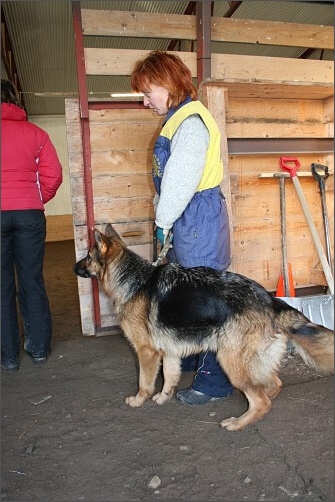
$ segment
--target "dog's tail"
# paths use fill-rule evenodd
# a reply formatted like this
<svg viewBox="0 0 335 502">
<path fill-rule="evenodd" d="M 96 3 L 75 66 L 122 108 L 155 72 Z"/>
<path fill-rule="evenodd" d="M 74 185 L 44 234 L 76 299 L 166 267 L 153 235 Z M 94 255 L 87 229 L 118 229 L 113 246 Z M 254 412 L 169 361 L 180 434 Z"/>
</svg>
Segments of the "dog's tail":
<svg viewBox="0 0 335 502">
<path fill-rule="evenodd" d="M 280 327 L 287 335 L 291 341 L 295 349 L 300 355 L 307 365 L 312 366 L 323 373 L 330 374 L 334 374 L 334 331 L 318 324 L 312 322 L 295 308 L 291 307 L 286 304 L 286 307 L 282 308 L 279 314 L 278 319 Z"/>
</svg>

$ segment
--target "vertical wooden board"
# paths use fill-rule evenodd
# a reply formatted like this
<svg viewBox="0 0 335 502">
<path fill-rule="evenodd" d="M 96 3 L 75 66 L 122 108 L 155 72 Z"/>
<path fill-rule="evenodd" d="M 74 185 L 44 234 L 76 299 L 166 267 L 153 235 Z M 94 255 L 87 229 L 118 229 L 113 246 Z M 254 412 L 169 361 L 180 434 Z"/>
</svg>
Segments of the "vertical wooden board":
<svg viewBox="0 0 335 502">
<path fill-rule="evenodd" d="M 154 216 L 152 201 L 154 193 L 151 172 L 152 147 L 159 129 L 157 117 L 145 110 L 138 114 L 131 110 L 117 110 L 116 112 L 108 110 L 90 111 L 91 127 L 91 152 L 95 226 L 104 232 L 106 223 L 112 223 L 126 243 L 147 259 L 152 260 L 153 251 L 152 236 L 152 227 Z M 70 171 L 75 239 L 76 259 L 80 259 L 88 253 L 88 233 L 86 225 L 86 202 L 84 180 L 84 168 L 78 100 L 70 100 L 67 119 Z M 92 281 L 78 278 L 78 290 L 81 314 L 82 332 L 86 335 L 97 335 L 94 323 L 94 310 L 92 290 Z M 110 300 L 99 289 L 99 301 L 101 321 L 101 329 L 108 330 L 118 326 Z M 143 129 L 140 136 L 138 132 L 139 123 Z M 144 133 L 147 135 L 146 144 L 142 137 Z M 135 128 L 132 134 L 130 128 Z"/>
<path fill-rule="evenodd" d="M 94 318 L 92 287 L 91 279 L 85 279 L 78 277 L 78 289 L 80 309 L 82 334 L 86 336 L 92 336 L 96 335 L 96 330 L 95 325 Z"/>
<path fill-rule="evenodd" d="M 94 336 L 96 333 L 94 318 L 93 296 L 92 291 L 92 279 L 85 279 L 77 276 L 78 292 L 80 310 L 82 334 L 86 336 Z M 74 226 L 74 237 L 76 261 L 78 261 L 85 257 L 88 251 L 88 232 L 86 226 Z"/>
<path fill-rule="evenodd" d="M 221 155 L 223 163 L 223 179 L 221 185 L 222 191 L 225 197 L 229 216 L 231 251 L 231 264 L 229 268 L 231 270 L 235 269 L 233 248 L 233 230 L 232 207 L 231 194 L 230 177 L 228 157 L 227 130 L 226 129 L 226 103 L 227 97 L 225 89 L 214 85 L 204 83 L 200 89 L 199 97 L 203 103 L 208 109 L 217 123 L 221 134 Z"/>
<path fill-rule="evenodd" d="M 330 122 L 334 125 L 334 96 L 328 98 L 323 101 L 323 119 L 325 123 Z"/>
</svg>

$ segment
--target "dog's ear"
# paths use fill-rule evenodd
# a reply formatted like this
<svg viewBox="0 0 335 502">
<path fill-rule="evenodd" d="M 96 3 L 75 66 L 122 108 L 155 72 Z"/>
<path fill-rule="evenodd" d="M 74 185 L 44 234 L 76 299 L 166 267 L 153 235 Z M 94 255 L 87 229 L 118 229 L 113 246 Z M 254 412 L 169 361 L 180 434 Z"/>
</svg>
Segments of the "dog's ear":
<svg viewBox="0 0 335 502">
<path fill-rule="evenodd" d="M 102 234 L 99 230 L 95 228 L 94 231 L 94 237 L 97 244 L 98 242 L 98 244 L 102 242 Z"/>
<path fill-rule="evenodd" d="M 112 238 L 114 237 L 120 240 L 121 240 L 120 236 L 118 234 L 114 229 L 112 225 L 109 222 L 106 226 L 105 230 L 105 234 L 107 238 Z"/>
<path fill-rule="evenodd" d="M 106 238 L 98 229 L 94 229 L 94 235 L 96 244 L 100 250 L 101 250 L 104 245 L 106 245 Z"/>
<path fill-rule="evenodd" d="M 105 235 L 101 233 L 98 229 L 94 229 L 94 233 L 95 241 L 96 246 L 99 251 L 99 254 L 103 254 L 107 250 L 108 246 L 108 241 Z"/>
</svg>

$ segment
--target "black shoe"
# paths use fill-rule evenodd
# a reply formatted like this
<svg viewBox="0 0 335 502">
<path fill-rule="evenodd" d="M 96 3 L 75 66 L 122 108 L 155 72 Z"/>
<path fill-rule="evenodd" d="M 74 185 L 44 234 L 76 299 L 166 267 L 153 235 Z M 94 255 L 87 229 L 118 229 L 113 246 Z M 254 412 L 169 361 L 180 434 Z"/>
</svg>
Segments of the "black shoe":
<svg viewBox="0 0 335 502">
<path fill-rule="evenodd" d="M 20 364 L 11 362 L 5 363 L 2 362 L 1 365 L 2 369 L 6 370 L 5 371 L 13 373 L 18 371 L 19 367 L 19 365 Z"/>
<path fill-rule="evenodd" d="M 33 357 L 33 362 L 36 364 L 41 364 L 45 362 L 46 362 L 47 358 L 47 356 L 43 357 Z"/>
<path fill-rule="evenodd" d="M 28 351 L 25 352 L 32 358 L 32 359 L 35 364 L 41 364 L 45 362 L 46 362 L 47 359 L 50 353 L 50 351 L 47 355 L 37 356 Z"/>
<path fill-rule="evenodd" d="M 211 402 L 225 399 L 230 396 L 232 392 L 229 393 L 225 396 L 215 397 L 206 395 L 200 392 L 195 390 L 191 387 L 189 388 L 177 391 L 176 396 L 177 400 L 181 401 L 183 403 L 191 406 L 196 405 L 202 405 Z"/>
</svg>

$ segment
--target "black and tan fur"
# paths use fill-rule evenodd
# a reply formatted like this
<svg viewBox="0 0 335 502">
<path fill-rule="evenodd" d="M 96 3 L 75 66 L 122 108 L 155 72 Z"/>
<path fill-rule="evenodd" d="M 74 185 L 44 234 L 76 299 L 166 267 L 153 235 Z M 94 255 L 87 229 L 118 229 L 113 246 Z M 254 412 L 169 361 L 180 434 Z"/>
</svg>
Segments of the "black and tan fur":
<svg viewBox="0 0 335 502">
<path fill-rule="evenodd" d="M 264 417 L 270 411 L 271 401 L 279 392 L 282 384 L 277 374 L 289 339 L 306 363 L 325 373 L 334 373 L 334 333 L 329 329 L 313 323 L 297 310 L 269 293 L 259 284 L 241 275 L 230 272 L 220 272 L 204 267 L 189 269 L 171 263 L 157 267 L 128 249 L 110 224 L 106 228 L 105 235 L 95 229 L 95 244 L 86 257 L 75 265 L 74 270 L 81 277 L 96 277 L 107 295 L 113 299 L 115 311 L 124 334 L 136 350 L 139 362 L 139 388 L 137 394 L 126 398 L 126 403 L 134 407 L 140 406 L 151 397 L 157 404 L 163 404 L 172 397 L 180 377 L 180 361 L 182 357 L 209 350 L 216 352 L 218 361 L 228 376 L 233 386 L 244 393 L 248 401 L 248 410 L 238 418 L 232 417 L 220 421 L 221 427 L 232 431 L 241 430 L 251 423 Z M 163 365 L 164 384 L 161 392 L 155 394 L 155 382 L 161 361 Z"/>
</svg>

